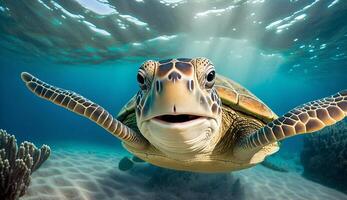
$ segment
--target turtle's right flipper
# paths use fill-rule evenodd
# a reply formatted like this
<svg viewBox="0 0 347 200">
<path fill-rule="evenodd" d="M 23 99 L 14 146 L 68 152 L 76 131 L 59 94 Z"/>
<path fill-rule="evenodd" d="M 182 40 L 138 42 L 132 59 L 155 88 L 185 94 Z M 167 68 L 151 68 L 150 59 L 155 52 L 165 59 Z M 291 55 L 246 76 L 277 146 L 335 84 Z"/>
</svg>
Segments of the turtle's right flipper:
<svg viewBox="0 0 347 200">
<path fill-rule="evenodd" d="M 148 141 L 141 135 L 131 129 L 117 120 L 103 108 L 97 104 L 74 92 L 62 89 L 56 87 L 43 82 L 26 72 L 20 74 L 22 79 L 25 82 L 28 89 L 34 93 L 38 96 L 54 103 L 78 114 L 88 118 L 102 127 L 112 134 L 120 139 L 129 145 L 139 149 L 145 149 L 148 145 Z"/>
<path fill-rule="evenodd" d="M 268 145 L 287 138 L 300 134 L 311 133 L 323 129 L 324 127 L 332 125 L 339 121 L 343 120 L 347 115 L 347 89 L 332 96 L 310 102 L 297 107 L 281 117 L 276 119 L 257 131 L 242 138 L 238 141 L 234 149 L 234 155 L 240 159 L 247 159 L 251 158 L 262 148 Z"/>
</svg>

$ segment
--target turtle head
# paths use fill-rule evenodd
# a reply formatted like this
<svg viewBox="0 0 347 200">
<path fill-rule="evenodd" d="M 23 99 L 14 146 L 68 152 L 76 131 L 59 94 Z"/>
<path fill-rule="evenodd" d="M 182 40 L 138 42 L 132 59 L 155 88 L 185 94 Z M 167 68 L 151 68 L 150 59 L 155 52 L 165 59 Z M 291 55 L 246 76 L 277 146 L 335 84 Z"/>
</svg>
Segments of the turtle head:
<svg viewBox="0 0 347 200">
<path fill-rule="evenodd" d="M 137 124 L 141 132 L 148 141 L 164 153 L 168 154 L 172 157 L 185 157 L 198 152 L 201 153 L 210 151 L 218 141 L 220 132 L 219 129 L 221 121 L 221 101 L 214 87 L 215 77 L 216 77 L 215 68 L 211 62 L 205 58 L 198 58 L 192 59 L 181 58 L 158 61 L 147 61 L 140 66 L 137 77 L 140 88 L 136 98 L 136 112 Z"/>
</svg>

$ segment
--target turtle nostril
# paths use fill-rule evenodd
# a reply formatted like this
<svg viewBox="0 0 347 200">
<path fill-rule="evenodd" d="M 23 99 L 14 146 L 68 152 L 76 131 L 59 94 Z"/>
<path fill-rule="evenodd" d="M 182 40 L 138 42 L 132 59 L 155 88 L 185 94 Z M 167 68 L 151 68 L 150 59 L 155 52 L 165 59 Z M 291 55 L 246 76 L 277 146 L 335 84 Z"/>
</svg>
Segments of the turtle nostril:
<svg viewBox="0 0 347 200">
<path fill-rule="evenodd" d="M 181 79 L 181 75 L 178 73 L 174 71 L 172 72 L 168 75 L 168 79 L 174 82 L 180 79 Z"/>
<path fill-rule="evenodd" d="M 162 84 L 161 81 L 156 80 L 158 81 L 155 82 L 156 88 L 157 93 L 160 93 L 162 88 Z"/>
</svg>

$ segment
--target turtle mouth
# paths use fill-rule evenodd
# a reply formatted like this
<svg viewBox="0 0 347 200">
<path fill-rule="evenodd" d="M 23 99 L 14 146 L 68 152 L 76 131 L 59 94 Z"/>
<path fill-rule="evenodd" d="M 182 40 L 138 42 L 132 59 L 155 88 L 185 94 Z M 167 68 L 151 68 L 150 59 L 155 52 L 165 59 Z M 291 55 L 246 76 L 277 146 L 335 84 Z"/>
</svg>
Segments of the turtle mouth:
<svg viewBox="0 0 347 200">
<path fill-rule="evenodd" d="M 185 123 L 197 120 L 204 117 L 196 115 L 183 114 L 179 114 L 181 115 L 161 115 L 153 118 L 156 120 L 161 122 L 173 124 L 176 123 Z"/>
</svg>

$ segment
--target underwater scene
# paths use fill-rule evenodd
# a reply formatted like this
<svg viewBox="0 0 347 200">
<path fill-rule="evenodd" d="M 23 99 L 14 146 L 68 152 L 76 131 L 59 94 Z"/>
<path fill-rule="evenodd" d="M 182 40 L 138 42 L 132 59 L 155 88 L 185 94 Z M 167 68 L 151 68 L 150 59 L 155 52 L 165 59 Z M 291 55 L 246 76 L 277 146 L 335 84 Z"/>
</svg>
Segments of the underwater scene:
<svg viewBox="0 0 347 200">
<path fill-rule="evenodd" d="M 276 200 L 280 199 L 297 200 L 347 200 L 347 100 L 347 1 L 339 0 L 119 0 L 0 0 L 0 200 L 40 200 L 175 199 Z"/>
</svg>

